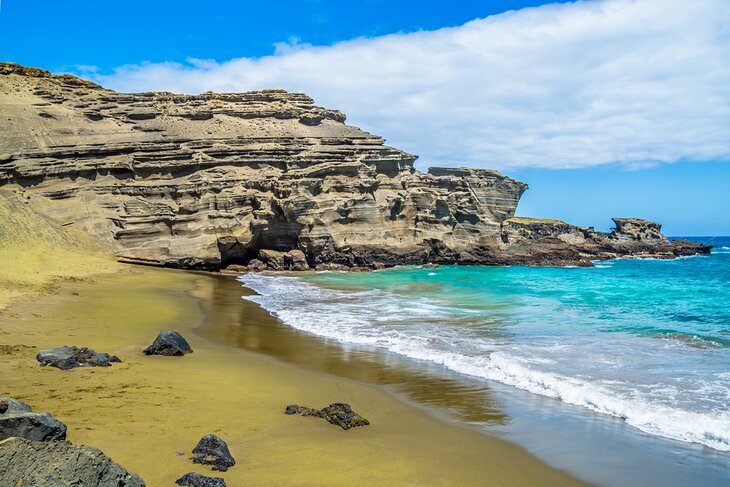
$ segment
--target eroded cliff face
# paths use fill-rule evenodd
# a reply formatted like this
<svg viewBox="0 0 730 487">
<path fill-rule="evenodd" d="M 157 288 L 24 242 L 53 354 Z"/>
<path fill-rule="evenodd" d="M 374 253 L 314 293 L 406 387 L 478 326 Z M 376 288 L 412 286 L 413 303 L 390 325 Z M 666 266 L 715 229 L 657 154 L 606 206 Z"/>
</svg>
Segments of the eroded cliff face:
<svg viewBox="0 0 730 487">
<path fill-rule="evenodd" d="M 512 216 L 526 185 L 492 171 L 442 169 L 427 175 L 413 170 L 414 156 L 384 145 L 382 139 L 345 124 L 343 113 L 314 106 L 310 97 L 278 90 L 236 94 L 177 95 L 168 93 L 120 94 L 70 76 L 57 77 L 39 70 L 4 64 L 0 69 L 0 182 L 24 194 L 31 205 L 60 222 L 81 228 L 107 243 L 122 258 L 174 266 L 216 268 L 230 262 L 246 262 L 262 249 L 288 250 L 301 248 L 311 265 L 324 262 L 351 264 L 420 262 L 437 259 L 443 252 L 454 258 L 461 249 L 496 244 L 502 220 Z"/>
<path fill-rule="evenodd" d="M 383 139 L 346 124 L 344 113 L 315 106 L 309 96 L 278 90 L 226 94 L 206 93 L 196 96 L 167 93 L 120 94 L 72 76 L 53 76 L 44 70 L 0 63 L 0 185 L 21 195 L 33 209 L 62 224 L 81 229 L 99 239 L 122 259 L 176 267 L 216 269 L 231 263 L 247 263 L 263 249 L 282 251 L 301 250 L 309 266 L 325 263 L 359 265 L 437 262 L 562 264 L 571 261 L 586 261 L 585 252 L 563 238 L 558 258 L 529 258 L 556 238 L 518 238 L 510 220 L 527 185 L 491 170 L 433 168 L 426 174 L 413 170 L 416 157 L 385 145 Z M 632 237 L 622 243 L 624 253 L 636 239 Z M 627 223 L 625 235 L 636 229 Z"/>
</svg>

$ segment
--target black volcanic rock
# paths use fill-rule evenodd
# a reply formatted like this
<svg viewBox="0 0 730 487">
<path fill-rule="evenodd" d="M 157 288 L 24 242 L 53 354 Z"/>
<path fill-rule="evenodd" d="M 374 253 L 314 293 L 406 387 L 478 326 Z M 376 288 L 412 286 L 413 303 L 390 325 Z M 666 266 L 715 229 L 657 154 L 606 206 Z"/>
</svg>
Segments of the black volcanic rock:
<svg viewBox="0 0 730 487">
<path fill-rule="evenodd" d="M 349 404 L 343 403 L 334 403 L 320 410 L 296 405 L 290 405 L 285 408 L 285 414 L 290 415 L 298 415 L 322 418 L 335 425 L 340 427 L 345 430 L 360 426 L 365 426 L 370 424 L 368 420 L 352 410 Z"/>
<path fill-rule="evenodd" d="M 73 346 L 66 346 L 58 348 L 46 349 L 39 352 L 36 357 L 41 366 L 49 366 L 56 367 L 62 370 L 67 370 L 79 367 L 105 367 L 109 366 L 113 363 L 122 361 L 118 357 L 104 353 L 98 353 L 86 347 L 80 348 Z"/>
<path fill-rule="evenodd" d="M 214 435 L 205 435 L 199 442 L 193 450 L 193 457 L 191 458 L 194 463 L 209 465 L 213 465 L 213 470 L 226 471 L 236 463 L 231 454 L 225 441 Z"/>
<path fill-rule="evenodd" d="M 48 413 L 34 413 L 28 405 L 12 398 L 0 397 L 0 440 L 15 437 L 36 441 L 54 441 L 66 439 L 67 426 Z"/>
<path fill-rule="evenodd" d="M 184 475 L 180 478 L 176 480 L 176 484 L 185 487 L 226 487 L 226 483 L 224 479 L 219 477 L 209 477 L 193 472 L 191 472 Z"/>
<path fill-rule="evenodd" d="M 151 345 L 144 350 L 144 354 L 149 355 L 182 356 L 193 351 L 189 344 L 179 332 L 170 330 L 170 331 L 161 331 L 158 336 Z"/>
</svg>

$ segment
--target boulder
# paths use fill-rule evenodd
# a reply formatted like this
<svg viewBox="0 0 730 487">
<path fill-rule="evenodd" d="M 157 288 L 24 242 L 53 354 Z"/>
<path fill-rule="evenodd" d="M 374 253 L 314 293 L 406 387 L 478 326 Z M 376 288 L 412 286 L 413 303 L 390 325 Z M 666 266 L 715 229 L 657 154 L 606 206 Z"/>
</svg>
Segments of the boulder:
<svg viewBox="0 0 730 487">
<path fill-rule="evenodd" d="M 175 481 L 177 485 L 189 487 L 226 487 L 226 483 L 224 479 L 219 477 L 209 477 L 193 472 L 191 472 L 184 475 Z"/>
<path fill-rule="evenodd" d="M 258 257 L 269 269 L 279 271 L 285 269 L 285 254 L 279 251 L 267 249 L 261 249 L 258 254 Z"/>
<path fill-rule="evenodd" d="M 325 419 L 332 424 L 339 426 L 343 429 L 347 430 L 355 427 L 369 425 L 369 421 L 353 411 L 349 405 L 345 403 L 334 403 L 320 410 L 296 405 L 290 405 L 286 407 L 285 414 L 290 415 L 298 414 L 304 416 L 311 416 Z"/>
<path fill-rule="evenodd" d="M 144 350 L 144 355 L 182 356 L 193 351 L 189 344 L 179 332 L 172 330 L 167 331 L 161 331 L 152 344 Z"/>
<path fill-rule="evenodd" d="M 304 252 L 298 249 L 294 249 L 286 253 L 284 257 L 284 262 L 285 268 L 289 270 L 300 271 L 305 271 L 310 269 L 310 267 L 305 256 Z"/>
<path fill-rule="evenodd" d="M 440 264 L 434 263 L 427 263 L 421 266 L 421 267 L 425 269 L 432 269 L 439 268 L 440 266 Z"/>
<path fill-rule="evenodd" d="M 82 445 L 73 445 L 65 441 L 40 442 L 17 438 L 11 438 L 0 443 L 0 486 L 38 486 L 129 487 L 144 487 L 145 483 L 142 479 L 114 462 L 100 450 Z"/>
<path fill-rule="evenodd" d="M 213 466 L 213 470 L 222 471 L 226 471 L 236 463 L 231 454 L 225 441 L 214 435 L 206 435 L 201 439 L 193 450 L 193 454 L 192 461 L 195 463 Z"/>
<path fill-rule="evenodd" d="M 34 413 L 28 405 L 12 398 L 0 397 L 0 440 L 12 437 L 17 437 L 35 441 L 46 441 L 65 440 L 67 427 L 48 413 Z"/>
<path fill-rule="evenodd" d="M 0 397 L 0 415 L 7 413 L 10 414 L 18 413 L 31 412 L 32 410 L 30 406 L 22 402 L 12 398 L 6 397 Z"/>
<path fill-rule="evenodd" d="M 73 346 L 64 346 L 64 347 L 41 350 L 36 357 L 41 366 L 48 366 L 56 367 L 62 370 L 72 369 L 76 367 L 82 367 L 99 366 L 104 367 L 109 366 L 114 362 L 121 362 L 120 358 L 104 353 L 98 353 L 86 347 L 80 348 Z"/>
</svg>

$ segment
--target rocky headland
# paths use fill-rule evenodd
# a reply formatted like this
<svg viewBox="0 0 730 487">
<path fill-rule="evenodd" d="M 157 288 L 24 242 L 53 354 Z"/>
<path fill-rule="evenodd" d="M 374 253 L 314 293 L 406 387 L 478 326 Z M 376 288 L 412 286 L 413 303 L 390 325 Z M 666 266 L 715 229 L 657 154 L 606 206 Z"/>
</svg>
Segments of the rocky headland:
<svg viewBox="0 0 730 487">
<path fill-rule="evenodd" d="M 383 139 L 346 124 L 344 113 L 316 106 L 308 96 L 279 90 L 221 94 L 118 93 L 70 75 L 57 76 L 39 69 L 0 62 L 0 189 L 11 192 L 45 218 L 91 235 L 123 261 L 182 268 L 216 270 L 232 265 L 299 270 L 327 266 L 367 267 L 431 263 L 555 265 L 591 265 L 591 260 L 621 257 L 671 258 L 710 251 L 708 246 L 685 241 L 668 241 L 656 223 L 638 219 L 614 219 L 617 227 L 608 234 L 554 220 L 515 218 L 516 207 L 527 185 L 492 170 L 432 167 L 427 174 L 414 169 L 415 156 L 385 145 Z"/>
</svg>

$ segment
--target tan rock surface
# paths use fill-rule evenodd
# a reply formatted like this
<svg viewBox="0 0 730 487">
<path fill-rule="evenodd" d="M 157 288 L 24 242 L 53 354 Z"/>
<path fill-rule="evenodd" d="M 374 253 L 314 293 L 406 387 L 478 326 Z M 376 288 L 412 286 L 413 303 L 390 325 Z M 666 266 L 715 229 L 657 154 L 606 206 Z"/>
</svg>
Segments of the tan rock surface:
<svg viewBox="0 0 730 487">
<path fill-rule="evenodd" d="M 33 209 L 58 224 L 93 235 L 123 260 L 179 267 L 216 269 L 229 264 L 245 264 L 264 250 L 304 252 L 308 267 L 328 263 L 363 266 L 434 262 L 509 263 L 513 249 L 502 222 L 514 216 L 519 200 L 527 185 L 488 169 L 432 168 L 427 175 L 413 169 L 417 157 L 384 145 L 383 139 L 346 124 L 342 112 L 315 106 L 309 96 L 277 90 L 242 93 L 186 95 L 167 93 L 121 94 L 69 75 L 55 76 L 42 70 L 0 62 L 0 185 L 30 202 Z M 538 239 L 518 239 L 520 262 L 552 265 L 578 257 L 575 251 L 530 262 L 529 255 Z M 616 223 L 626 228 L 624 244 L 639 235 L 631 223 Z M 570 235 L 558 240 L 569 247 L 576 243 Z"/>
</svg>

